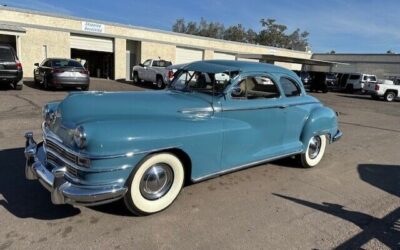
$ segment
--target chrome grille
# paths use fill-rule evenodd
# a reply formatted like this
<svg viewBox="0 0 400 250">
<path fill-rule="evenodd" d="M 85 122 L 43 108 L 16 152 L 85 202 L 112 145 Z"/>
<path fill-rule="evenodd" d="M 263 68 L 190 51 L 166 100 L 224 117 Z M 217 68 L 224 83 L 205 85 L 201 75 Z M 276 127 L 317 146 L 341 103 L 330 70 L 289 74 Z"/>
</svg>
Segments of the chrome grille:
<svg viewBox="0 0 400 250">
<path fill-rule="evenodd" d="M 77 163 L 76 162 L 77 157 L 66 150 L 59 146 L 55 143 L 49 140 L 45 140 L 46 148 L 47 148 L 53 151 L 61 156 L 65 158 L 69 161 L 73 163 Z"/>
<path fill-rule="evenodd" d="M 60 154 L 59 151 L 58 151 L 51 147 L 48 147 L 49 143 L 48 139 L 45 144 L 47 161 L 51 164 L 56 165 L 54 166 L 60 167 L 65 166 L 68 174 L 74 177 L 78 177 L 78 170 L 69 164 L 68 161 L 70 159 L 67 159 L 67 161 L 61 158 L 60 158 L 51 152 L 52 151 L 53 151 L 58 154 Z M 52 141 L 50 145 L 55 145 Z M 61 156 L 64 157 L 64 155 Z"/>
</svg>

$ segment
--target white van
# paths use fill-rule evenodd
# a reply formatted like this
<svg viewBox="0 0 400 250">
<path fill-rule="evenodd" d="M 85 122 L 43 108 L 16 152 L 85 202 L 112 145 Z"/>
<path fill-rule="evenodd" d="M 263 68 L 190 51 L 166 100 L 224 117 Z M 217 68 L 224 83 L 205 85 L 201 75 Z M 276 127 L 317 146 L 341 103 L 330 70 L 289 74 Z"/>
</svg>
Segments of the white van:
<svg viewBox="0 0 400 250">
<path fill-rule="evenodd" d="M 362 91 L 366 83 L 375 83 L 377 82 L 377 78 L 375 75 L 356 73 L 352 73 L 354 74 L 350 74 L 346 83 L 345 88 L 348 92 L 358 91 L 360 90 Z"/>
</svg>

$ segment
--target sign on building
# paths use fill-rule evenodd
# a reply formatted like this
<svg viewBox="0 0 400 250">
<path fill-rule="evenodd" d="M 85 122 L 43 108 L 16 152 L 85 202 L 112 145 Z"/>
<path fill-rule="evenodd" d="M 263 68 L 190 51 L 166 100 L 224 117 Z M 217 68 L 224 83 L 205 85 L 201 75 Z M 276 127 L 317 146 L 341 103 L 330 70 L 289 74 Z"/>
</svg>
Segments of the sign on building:
<svg viewBox="0 0 400 250">
<path fill-rule="evenodd" d="M 105 25 L 103 24 L 96 23 L 92 22 L 88 22 L 84 21 L 82 23 L 82 29 L 83 31 L 99 33 L 105 33 Z"/>
</svg>

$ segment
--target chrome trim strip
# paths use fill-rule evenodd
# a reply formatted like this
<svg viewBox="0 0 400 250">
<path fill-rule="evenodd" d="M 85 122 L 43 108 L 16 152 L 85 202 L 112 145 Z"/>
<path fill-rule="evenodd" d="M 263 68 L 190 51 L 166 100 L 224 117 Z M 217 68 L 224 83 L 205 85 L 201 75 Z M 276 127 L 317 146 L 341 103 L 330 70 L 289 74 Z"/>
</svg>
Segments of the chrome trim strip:
<svg viewBox="0 0 400 250">
<path fill-rule="evenodd" d="M 69 153 L 74 155 L 80 158 L 84 158 L 92 160 L 111 159 L 119 158 L 124 157 L 131 157 L 142 154 L 146 154 L 154 152 L 166 150 L 175 148 L 179 147 L 179 145 L 171 146 L 160 148 L 148 150 L 133 152 L 128 152 L 120 154 L 104 155 L 99 155 L 89 154 L 77 152 L 71 149 L 62 143 L 62 140 L 56 135 L 47 128 L 48 127 L 43 126 L 42 128 L 43 132 L 43 137 L 44 141 L 49 140 Z M 48 135 L 50 131 L 50 136 L 48 136 Z"/>
<path fill-rule="evenodd" d="M 128 168 L 133 168 L 133 166 L 128 165 L 124 165 L 120 167 L 110 168 L 103 168 L 99 169 L 87 168 L 79 166 L 65 158 L 59 155 L 59 154 L 48 148 L 44 145 L 45 149 L 48 153 L 52 154 L 56 157 L 62 161 L 66 164 L 80 171 L 85 172 L 97 173 L 110 172 L 118 171 L 127 169 Z M 56 163 L 52 161 L 52 164 L 56 166 L 58 165 Z"/>
<path fill-rule="evenodd" d="M 338 130 L 336 134 L 333 136 L 332 141 L 332 142 L 336 142 L 336 141 L 340 140 L 343 135 L 342 131 Z"/>
<path fill-rule="evenodd" d="M 239 111 L 259 110 L 278 108 L 283 109 L 295 106 L 303 105 L 316 104 L 321 104 L 318 102 L 304 102 L 306 103 L 301 103 L 285 104 L 269 106 L 256 107 L 242 108 L 222 108 L 222 112 Z"/>
<path fill-rule="evenodd" d="M 282 155 L 265 159 L 249 163 L 242 165 L 236 166 L 232 168 L 224 170 L 214 173 L 198 178 L 194 179 L 193 177 L 192 180 L 192 181 L 197 182 L 201 181 L 222 175 L 237 171 L 243 169 L 269 162 L 275 160 L 288 157 L 294 155 L 298 154 L 304 151 L 301 150 L 299 151 L 295 151 L 295 152 Z"/>
</svg>

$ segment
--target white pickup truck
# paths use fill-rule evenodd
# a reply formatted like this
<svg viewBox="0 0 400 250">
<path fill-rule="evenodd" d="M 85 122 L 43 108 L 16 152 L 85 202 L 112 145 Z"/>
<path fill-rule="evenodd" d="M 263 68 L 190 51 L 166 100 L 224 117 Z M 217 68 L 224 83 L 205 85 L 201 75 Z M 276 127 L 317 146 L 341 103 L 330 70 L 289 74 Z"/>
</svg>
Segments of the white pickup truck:
<svg viewBox="0 0 400 250">
<path fill-rule="evenodd" d="M 158 59 L 148 59 L 142 64 L 137 65 L 133 67 L 132 74 L 132 78 L 134 83 L 138 83 L 142 81 L 154 83 L 152 84 L 156 85 L 160 89 L 164 88 L 169 81 L 169 71 L 165 68 L 173 64 L 169 61 Z"/>
<path fill-rule="evenodd" d="M 400 99 L 400 82 L 396 82 L 396 84 L 391 80 L 379 80 L 375 83 L 369 82 L 364 85 L 364 89 L 366 93 L 370 94 L 373 99 L 379 99 L 383 96 L 385 101 L 391 102 L 395 100 L 396 99 Z"/>
</svg>

